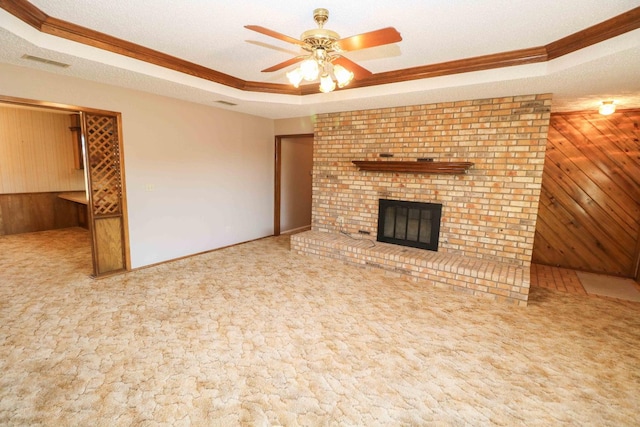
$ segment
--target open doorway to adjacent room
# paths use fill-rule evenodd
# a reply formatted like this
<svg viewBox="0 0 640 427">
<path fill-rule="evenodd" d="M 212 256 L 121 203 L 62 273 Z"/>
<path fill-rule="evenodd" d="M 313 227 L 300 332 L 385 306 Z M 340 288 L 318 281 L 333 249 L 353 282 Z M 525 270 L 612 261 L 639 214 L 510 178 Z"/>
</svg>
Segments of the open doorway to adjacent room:
<svg viewBox="0 0 640 427">
<path fill-rule="evenodd" d="M 93 272 L 86 271 L 96 277 L 129 270 L 129 263 L 124 180 L 121 122 L 120 113 L 42 101 L 0 96 L 0 235 L 15 235 L 77 227 L 87 229 L 92 252 Z"/>
<path fill-rule="evenodd" d="M 311 225 L 312 185 L 313 150 L 313 134 L 302 134 L 298 135 L 283 135 L 275 137 L 275 186 L 274 209 L 274 235 L 279 235 L 283 233 L 294 233 L 310 229 Z"/>
</svg>

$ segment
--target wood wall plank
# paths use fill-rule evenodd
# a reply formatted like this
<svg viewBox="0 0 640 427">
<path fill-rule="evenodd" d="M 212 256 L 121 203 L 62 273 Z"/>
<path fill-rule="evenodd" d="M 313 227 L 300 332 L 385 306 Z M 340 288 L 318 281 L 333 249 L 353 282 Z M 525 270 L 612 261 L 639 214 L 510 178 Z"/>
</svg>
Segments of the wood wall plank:
<svg viewBox="0 0 640 427">
<path fill-rule="evenodd" d="M 570 261 L 572 265 L 595 271 L 612 270 L 620 270 L 630 263 L 632 256 L 624 251 L 623 247 L 614 239 L 599 240 L 596 236 L 602 233 L 594 232 L 593 224 L 583 218 L 577 220 L 574 213 L 568 210 L 561 204 L 550 198 L 546 191 L 541 199 L 543 222 L 549 227 L 545 229 L 540 228 L 540 233 L 548 236 L 548 241 L 553 241 L 554 249 L 562 253 L 563 259 Z M 595 251 L 580 250 L 586 247 L 593 247 L 612 254 L 608 259 L 604 259 Z M 565 231 L 561 234 L 555 233 L 560 229 Z"/>
<path fill-rule="evenodd" d="M 78 204 L 58 198 L 59 192 L 45 193 L 7 194 L 0 194 L 0 231 L 0 235 L 5 235 L 25 233 L 79 226 Z"/>
<path fill-rule="evenodd" d="M 628 110 L 604 117 L 596 113 L 558 113 L 551 116 L 533 256 L 533 262 L 587 271 L 630 277 L 635 277 L 640 245 L 640 110 Z"/>
<path fill-rule="evenodd" d="M 70 126 L 70 118 L 68 114 L 63 114 L 31 109 L 12 107 L 0 104 L 0 194 L 23 193 L 56 192 L 84 190 L 84 172 L 75 168 L 73 153 L 74 146 Z"/>
<path fill-rule="evenodd" d="M 591 162 L 587 157 L 572 153 L 571 150 L 565 150 L 563 146 L 568 144 L 556 143 L 553 147 L 549 148 L 546 154 L 546 159 L 550 161 L 544 165 L 549 167 L 549 173 L 556 178 L 556 183 L 565 183 L 559 189 L 563 190 L 572 195 L 578 205 L 576 209 L 589 207 L 588 215 L 592 215 L 596 217 L 597 222 L 607 224 L 608 228 L 618 227 L 622 230 L 617 237 L 628 235 L 627 229 L 634 226 L 635 218 L 640 214 L 635 212 L 635 217 L 622 208 L 628 204 L 634 204 L 634 200 L 618 187 L 611 179 L 611 175 L 606 174 Z M 554 136 L 551 130 L 549 135 Z"/>
</svg>

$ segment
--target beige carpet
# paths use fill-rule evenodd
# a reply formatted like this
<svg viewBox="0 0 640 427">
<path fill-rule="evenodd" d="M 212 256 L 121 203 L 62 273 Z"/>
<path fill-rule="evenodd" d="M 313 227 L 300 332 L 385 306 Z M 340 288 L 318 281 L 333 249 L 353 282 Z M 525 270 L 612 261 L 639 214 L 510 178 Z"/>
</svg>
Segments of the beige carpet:
<svg viewBox="0 0 640 427">
<path fill-rule="evenodd" d="M 90 258 L 87 233 L 79 229 L 0 238 L 0 424 L 15 426 L 277 426 L 431 426 L 559 426 L 632 426 L 640 424 L 640 303 L 564 294 L 534 287 L 528 308 L 518 308 L 391 277 L 382 273 L 290 253 L 286 237 L 270 238 L 102 280 L 89 280 Z"/>
<path fill-rule="evenodd" d="M 631 279 L 621 278 L 598 274 L 583 272 L 577 272 L 578 277 L 587 294 L 603 296 L 625 300 L 640 302 L 640 293 L 637 288 L 635 282 Z"/>
</svg>

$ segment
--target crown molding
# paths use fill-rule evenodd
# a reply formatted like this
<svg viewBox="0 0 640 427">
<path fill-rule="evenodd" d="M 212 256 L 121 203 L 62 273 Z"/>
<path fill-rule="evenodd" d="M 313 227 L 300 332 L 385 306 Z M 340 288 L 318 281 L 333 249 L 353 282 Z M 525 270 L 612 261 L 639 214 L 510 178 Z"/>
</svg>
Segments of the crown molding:
<svg viewBox="0 0 640 427">
<path fill-rule="evenodd" d="M 37 30 L 43 33 L 55 36 L 142 61 L 237 89 L 248 91 L 282 94 L 300 95 L 301 91 L 288 85 L 246 81 L 197 64 L 96 31 L 62 20 L 49 16 L 25 0 L 0 0 L 0 7 Z"/>
<path fill-rule="evenodd" d="M 365 79 L 351 81 L 349 88 L 365 87 L 407 81 L 478 71 L 547 61 L 547 54 L 544 47 L 539 47 L 468 58 L 429 65 L 373 74 Z M 304 95 L 318 92 L 316 86 L 307 85 L 302 87 Z"/>
<path fill-rule="evenodd" d="M 545 45 L 549 61 L 562 56 L 615 37 L 640 28 L 640 7 L 637 7 L 617 16 L 558 40 Z"/>
<path fill-rule="evenodd" d="M 292 95 L 306 95 L 318 93 L 317 85 L 305 85 L 296 89 L 290 85 L 248 81 L 151 49 L 118 38 L 49 16 L 26 0 L 0 0 L 0 7 L 9 13 L 43 33 L 52 35 L 125 56 L 244 91 Z M 363 79 L 351 82 L 349 86 L 340 90 L 379 85 L 477 71 L 543 62 L 549 61 L 592 45 L 640 28 L 640 6 L 617 16 L 543 46 L 505 52 L 373 74 Z"/>
<path fill-rule="evenodd" d="M 14 1 L 10 0 L 0 0 L 0 7 L 23 21 L 33 27 L 39 30 L 41 25 L 49 16 L 27 1 L 18 0 Z"/>
</svg>

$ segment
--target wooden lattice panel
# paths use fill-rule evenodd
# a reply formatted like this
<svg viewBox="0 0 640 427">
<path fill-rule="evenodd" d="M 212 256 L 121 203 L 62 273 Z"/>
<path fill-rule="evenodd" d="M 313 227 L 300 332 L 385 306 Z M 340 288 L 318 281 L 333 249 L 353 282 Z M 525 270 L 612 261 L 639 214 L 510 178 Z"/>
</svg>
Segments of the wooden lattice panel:
<svg viewBox="0 0 640 427">
<path fill-rule="evenodd" d="M 86 114 L 86 146 L 89 164 L 89 175 L 91 180 L 93 216 L 97 217 L 122 213 L 122 188 L 120 164 L 120 151 L 116 117 Z"/>
</svg>

